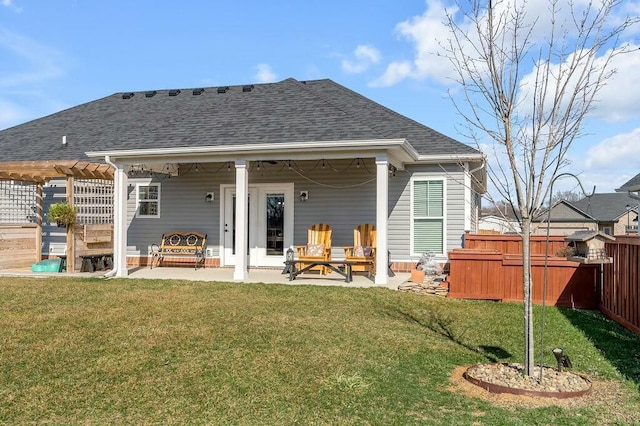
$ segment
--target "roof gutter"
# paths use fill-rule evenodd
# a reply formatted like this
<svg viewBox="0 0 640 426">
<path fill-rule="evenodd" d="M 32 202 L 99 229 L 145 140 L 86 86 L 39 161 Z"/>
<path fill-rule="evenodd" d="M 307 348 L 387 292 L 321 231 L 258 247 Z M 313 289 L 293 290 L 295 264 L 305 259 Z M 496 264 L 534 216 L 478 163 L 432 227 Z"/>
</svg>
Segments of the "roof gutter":
<svg viewBox="0 0 640 426">
<path fill-rule="evenodd" d="M 201 156 L 205 154 L 219 155 L 240 154 L 270 154 L 282 152 L 301 152 L 299 153 L 318 151 L 324 152 L 331 151 L 335 152 L 352 150 L 361 151 L 375 149 L 402 149 L 416 159 L 417 154 L 405 139 L 378 139 L 376 140 L 359 140 L 308 142 L 300 142 L 277 144 L 262 144 L 240 145 L 214 146 L 161 148 L 106 151 L 92 151 L 86 152 L 86 156 L 93 157 L 130 158 L 145 157 L 149 158 L 158 157 L 186 157 L 192 155 Z"/>
<path fill-rule="evenodd" d="M 470 172 L 478 171 L 484 167 L 485 157 L 481 152 L 477 154 L 456 154 L 434 155 L 418 155 L 416 161 L 423 163 L 440 163 L 444 161 L 453 162 L 451 161 L 468 162 L 482 162 L 482 165 L 475 169 Z"/>
</svg>

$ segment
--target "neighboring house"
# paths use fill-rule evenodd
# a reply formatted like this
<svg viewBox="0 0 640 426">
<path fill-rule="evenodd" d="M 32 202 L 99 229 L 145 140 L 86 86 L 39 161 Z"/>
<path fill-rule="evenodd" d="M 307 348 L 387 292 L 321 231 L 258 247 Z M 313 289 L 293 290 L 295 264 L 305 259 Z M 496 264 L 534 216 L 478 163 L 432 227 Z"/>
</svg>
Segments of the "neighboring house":
<svg viewBox="0 0 640 426">
<path fill-rule="evenodd" d="M 615 191 L 619 192 L 625 192 L 633 199 L 636 206 L 636 213 L 640 210 L 640 173 L 631 179 Z M 636 234 L 640 236 L 640 228 L 638 228 L 637 217 L 637 213 L 636 216 L 635 224 L 636 228 Z"/>
<path fill-rule="evenodd" d="M 623 235 L 637 232 L 638 219 L 636 201 L 627 194 L 621 193 L 597 193 L 574 202 L 562 200 L 554 204 L 551 209 L 550 224 L 550 233 L 554 235 L 568 235 L 578 231 L 600 231 L 608 235 Z M 547 230 L 548 210 L 534 220 L 536 234 L 545 234 Z"/>
<path fill-rule="evenodd" d="M 377 226 L 376 283 L 387 283 L 386 265 L 390 260 L 398 269 L 406 269 L 428 250 L 444 261 L 448 251 L 460 247 L 465 231 L 477 232 L 478 205 L 486 181 L 485 159 L 483 153 L 388 109 L 330 80 L 300 81 L 288 79 L 278 83 L 207 88 L 118 93 L 47 116 L 0 132 L 0 177 L 3 163 L 68 160 L 103 161 L 114 167 L 114 274 L 126 277 L 127 267 L 147 263 L 150 245 L 158 241 L 162 233 L 176 230 L 208 233 L 207 265 L 234 267 L 234 280 L 243 281 L 250 267 L 282 267 L 287 247 L 306 244 L 308 226 L 325 222 L 333 227 L 333 255 L 339 259 L 345 254 L 340 247 L 353 244 L 353 228 L 360 223 L 373 223 Z"/>
<path fill-rule="evenodd" d="M 520 223 L 515 219 L 502 216 L 492 215 L 485 215 L 480 218 L 479 223 L 479 230 L 481 234 L 484 231 L 498 234 L 515 233 L 521 233 L 521 228 Z"/>
</svg>

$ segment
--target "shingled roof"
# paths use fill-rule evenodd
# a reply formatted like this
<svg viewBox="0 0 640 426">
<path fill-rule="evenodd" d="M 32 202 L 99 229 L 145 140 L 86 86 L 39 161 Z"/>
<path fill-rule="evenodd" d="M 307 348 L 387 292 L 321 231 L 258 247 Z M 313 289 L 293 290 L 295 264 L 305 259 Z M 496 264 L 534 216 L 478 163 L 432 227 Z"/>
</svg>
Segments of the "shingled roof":
<svg viewBox="0 0 640 426">
<path fill-rule="evenodd" d="M 384 139 L 406 139 L 419 154 L 458 155 L 480 155 L 479 151 L 401 115 L 328 79 L 301 82 L 291 78 L 277 83 L 196 89 L 160 90 L 116 94 L 83 104 L 7 129 L 0 131 L 0 162 L 40 160 L 87 160 L 85 152 L 98 151 L 267 144 L 348 141 Z"/>
<path fill-rule="evenodd" d="M 600 222 L 609 222 L 618 220 L 623 215 L 627 213 L 627 205 L 635 211 L 638 204 L 638 201 L 630 197 L 625 193 L 599 193 L 571 203 L 576 208 L 594 218 Z"/>
<path fill-rule="evenodd" d="M 639 174 L 635 176 L 619 188 L 615 190 L 618 191 L 623 192 L 628 191 L 634 192 L 636 191 L 640 191 L 640 172 Z"/>
</svg>

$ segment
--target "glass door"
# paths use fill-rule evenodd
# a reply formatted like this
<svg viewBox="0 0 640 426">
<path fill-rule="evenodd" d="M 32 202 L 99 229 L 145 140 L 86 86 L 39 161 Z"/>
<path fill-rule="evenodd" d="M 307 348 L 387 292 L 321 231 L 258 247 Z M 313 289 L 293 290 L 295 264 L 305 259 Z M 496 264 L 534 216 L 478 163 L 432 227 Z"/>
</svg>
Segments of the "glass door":
<svg viewBox="0 0 640 426">
<path fill-rule="evenodd" d="M 293 184 L 262 184 L 249 187 L 248 250 L 248 266 L 282 266 L 286 255 L 286 251 L 293 243 Z M 224 189 L 225 196 L 224 203 L 223 225 L 224 237 L 224 255 L 223 264 L 227 266 L 235 265 L 235 235 L 237 224 L 235 208 L 235 187 L 229 186 Z"/>
</svg>

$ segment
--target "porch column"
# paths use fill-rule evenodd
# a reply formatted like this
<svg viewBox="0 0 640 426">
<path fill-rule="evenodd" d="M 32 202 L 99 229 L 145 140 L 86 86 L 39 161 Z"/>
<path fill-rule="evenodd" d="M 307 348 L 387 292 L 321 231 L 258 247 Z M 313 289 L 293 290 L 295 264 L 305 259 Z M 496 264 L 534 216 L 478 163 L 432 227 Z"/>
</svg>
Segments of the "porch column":
<svg viewBox="0 0 640 426">
<path fill-rule="evenodd" d="M 388 281 L 388 196 L 388 176 L 389 172 L 388 170 L 389 164 L 387 156 L 376 157 L 376 267 L 375 284 L 386 285 Z"/>
<path fill-rule="evenodd" d="M 66 229 L 66 245 L 67 267 L 67 273 L 75 273 L 75 223 L 73 224 L 67 224 Z M 66 181 L 66 201 L 69 206 L 74 207 L 74 176 L 67 176 Z"/>
<path fill-rule="evenodd" d="M 238 160 L 235 162 L 236 176 L 236 211 L 235 218 L 236 222 L 235 229 L 235 267 L 233 277 L 234 281 L 245 281 L 247 274 L 247 265 L 248 219 L 248 162 L 245 160 Z"/>
<path fill-rule="evenodd" d="M 128 179 L 125 166 L 117 162 L 114 174 L 114 240 L 113 244 L 114 252 L 114 265 L 117 277 L 124 277 L 128 276 L 128 271 L 126 258 L 127 252 L 127 207 Z"/>
</svg>

